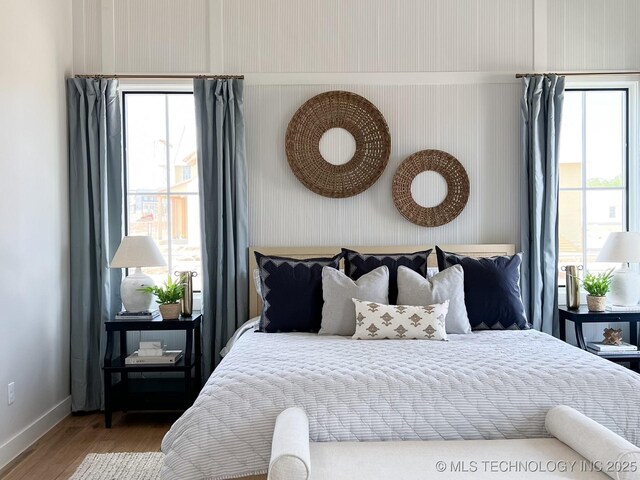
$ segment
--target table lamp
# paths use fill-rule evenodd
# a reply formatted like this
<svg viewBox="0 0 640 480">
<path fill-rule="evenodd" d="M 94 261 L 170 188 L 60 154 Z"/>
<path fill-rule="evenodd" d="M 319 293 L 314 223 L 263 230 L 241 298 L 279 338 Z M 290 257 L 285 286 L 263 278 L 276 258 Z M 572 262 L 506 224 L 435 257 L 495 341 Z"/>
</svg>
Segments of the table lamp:
<svg viewBox="0 0 640 480">
<path fill-rule="evenodd" d="M 129 274 L 121 283 L 121 299 L 126 311 L 131 312 L 137 312 L 148 311 L 153 298 L 153 294 L 140 291 L 143 287 L 155 285 L 153 279 L 141 271 L 141 267 L 165 266 L 166 262 L 154 241 L 150 236 L 124 236 L 110 264 L 110 268 L 135 268 L 134 272 Z"/>
<path fill-rule="evenodd" d="M 614 272 L 609 297 L 610 302 L 614 305 L 625 306 L 632 306 L 637 305 L 640 299 L 640 274 L 628 268 L 628 263 L 640 262 L 640 232 L 612 232 L 608 237 L 596 260 L 598 262 L 624 263 L 624 265 Z"/>
</svg>

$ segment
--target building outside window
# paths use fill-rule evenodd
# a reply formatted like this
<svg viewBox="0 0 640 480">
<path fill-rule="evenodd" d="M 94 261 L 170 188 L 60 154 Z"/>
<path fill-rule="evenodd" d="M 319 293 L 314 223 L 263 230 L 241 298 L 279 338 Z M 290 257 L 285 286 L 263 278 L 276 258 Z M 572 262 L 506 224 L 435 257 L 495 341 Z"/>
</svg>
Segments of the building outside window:
<svg viewBox="0 0 640 480">
<path fill-rule="evenodd" d="M 123 98 L 126 187 L 126 229 L 128 235 L 149 235 L 153 237 L 167 261 L 167 267 L 146 268 L 145 272 L 152 276 L 157 284 L 163 283 L 169 274 L 173 275 L 176 270 L 191 270 L 199 273 L 194 280 L 194 289 L 201 290 L 201 254 L 199 196 L 196 147 L 195 108 L 192 93 L 125 92 Z"/>
<path fill-rule="evenodd" d="M 582 265 L 586 271 L 599 272 L 615 265 L 594 262 L 610 232 L 627 230 L 629 193 L 628 186 L 628 89 L 568 89 L 565 93 L 560 139 L 559 168 L 560 193 L 559 200 L 559 265 Z M 565 284 L 564 272 L 560 271 L 560 286 Z"/>
</svg>

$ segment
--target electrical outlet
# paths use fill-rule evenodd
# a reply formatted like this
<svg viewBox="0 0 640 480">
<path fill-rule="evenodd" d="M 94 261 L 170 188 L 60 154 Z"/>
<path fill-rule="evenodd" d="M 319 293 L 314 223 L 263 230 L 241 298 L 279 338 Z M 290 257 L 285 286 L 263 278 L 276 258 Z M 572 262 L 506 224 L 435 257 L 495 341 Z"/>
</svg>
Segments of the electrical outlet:
<svg viewBox="0 0 640 480">
<path fill-rule="evenodd" d="M 8 387 L 7 393 L 7 397 L 8 405 L 14 404 L 15 400 L 15 382 L 12 382 L 8 384 L 7 389 Z"/>
</svg>

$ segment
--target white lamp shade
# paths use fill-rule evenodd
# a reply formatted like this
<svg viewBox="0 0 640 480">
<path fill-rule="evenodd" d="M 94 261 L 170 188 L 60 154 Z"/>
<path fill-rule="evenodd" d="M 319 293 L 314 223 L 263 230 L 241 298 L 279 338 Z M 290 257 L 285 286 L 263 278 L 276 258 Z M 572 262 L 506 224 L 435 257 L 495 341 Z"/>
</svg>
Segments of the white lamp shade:
<svg viewBox="0 0 640 480">
<path fill-rule="evenodd" d="M 640 232 L 615 232 L 610 233 L 596 260 L 598 262 L 625 263 L 633 263 L 640 262 Z"/>
<path fill-rule="evenodd" d="M 125 236 L 122 241 L 111 262 L 110 267 L 115 268 L 147 267 L 160 266 L 165 266 L 166 262 L 154 241 L 150 236 Z"/>
</svg>

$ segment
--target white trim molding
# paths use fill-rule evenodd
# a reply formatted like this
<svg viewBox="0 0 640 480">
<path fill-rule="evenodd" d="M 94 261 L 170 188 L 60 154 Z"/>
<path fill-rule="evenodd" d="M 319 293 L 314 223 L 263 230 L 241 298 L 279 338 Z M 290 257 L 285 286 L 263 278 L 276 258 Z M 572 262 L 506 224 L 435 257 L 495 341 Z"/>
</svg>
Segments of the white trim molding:
<svg viewBox="0 0 640 480">
<path fill-rule="evenodd" d="M 41 416 L 13 437 L 0 446 L 0 469 L 4 468 L 13 460 L 26 450 L 71 413 L 71 396 L 69 396 Z"/>
<path fill-rule="evenodd" d="M 244 73 L 245 86 L 276 86 L 299 85 L 369 85 L 382 86 L 386 85 L 395 86 L 420 85 L 467 85 L 490 84 L 516 84 L 520 82 L 513 72 L 382 72 L 360 73 L 337 72 L 335 73 Z M 119 82 L 123 88 L 131 91 L 140 90 L 148 90 L 152 88 L 183 91 L 192 89 L 192 80 L 169 78 L 165 79 L 143 78 L 136 79 L 122 78 Z M 136 75 L 144 75 L 149 73 L 137 72 Z"/>
<path fill-rule="evenodd" d="M 413 85 L 459 85 L 482 84 L 505 84 L 520 83 L 513 72 L 370 72 L 366 73 L 358 72 L 353 73 L 343 72 L 336 73 L 245 73 L 245 85 L 379 85 L 390 85 L 394 86 Z"/>
</svg>

